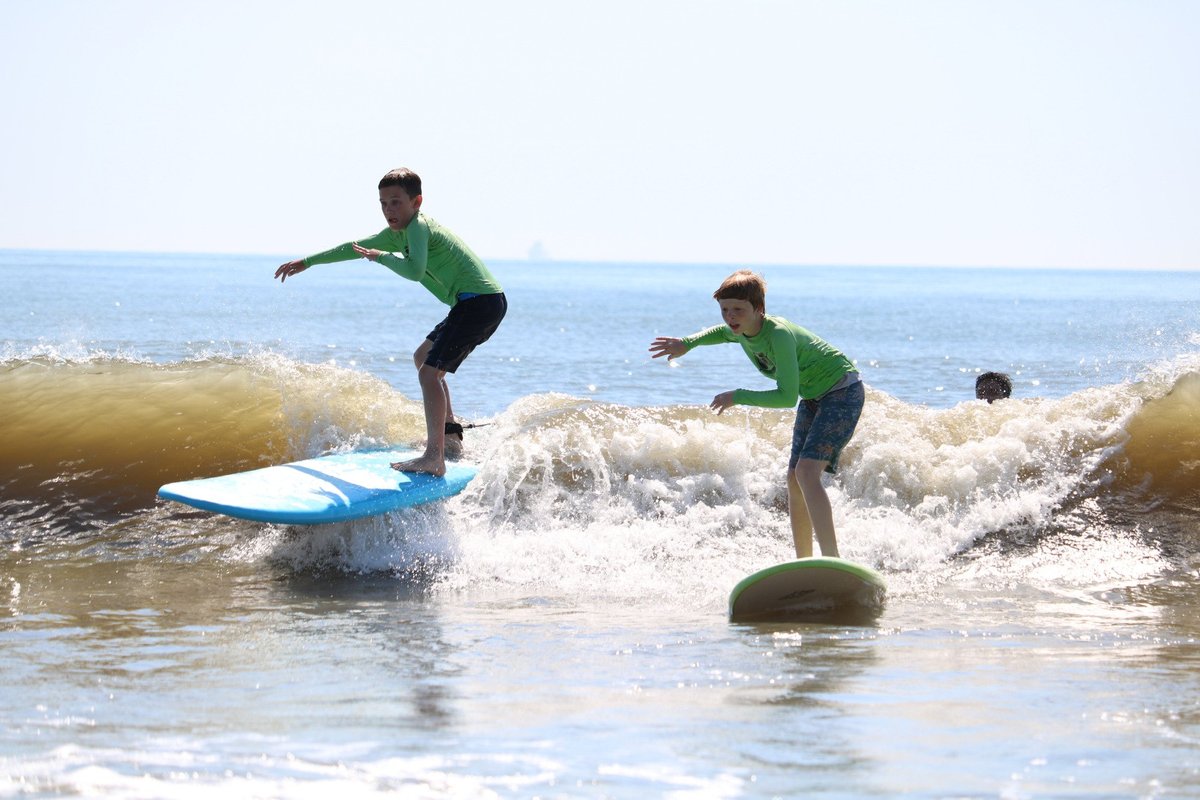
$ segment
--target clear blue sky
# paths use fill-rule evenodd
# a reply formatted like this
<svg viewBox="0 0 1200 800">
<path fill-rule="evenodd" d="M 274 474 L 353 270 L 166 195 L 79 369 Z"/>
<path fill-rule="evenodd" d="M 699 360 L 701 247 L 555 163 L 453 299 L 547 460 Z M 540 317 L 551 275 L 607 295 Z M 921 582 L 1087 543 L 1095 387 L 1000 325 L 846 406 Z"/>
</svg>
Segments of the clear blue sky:
<svg viewBox="0 0 1200 800">
<path fill-rule="evenodd" d="M 425 211 L 455 230 L 486 258 L 525 258 L 536 244 L 555 259 L 730 263 L 985 265 L 1199 269 L 1200 258 L 1200 2 L 1078 0 L 684 1 L 304 0 L 0 0 L 0 248 L 229 252 L 303 255 L 383 228 L 375 185 L 389 167 L 410 166 L 425 178 Z"/>
</svg>

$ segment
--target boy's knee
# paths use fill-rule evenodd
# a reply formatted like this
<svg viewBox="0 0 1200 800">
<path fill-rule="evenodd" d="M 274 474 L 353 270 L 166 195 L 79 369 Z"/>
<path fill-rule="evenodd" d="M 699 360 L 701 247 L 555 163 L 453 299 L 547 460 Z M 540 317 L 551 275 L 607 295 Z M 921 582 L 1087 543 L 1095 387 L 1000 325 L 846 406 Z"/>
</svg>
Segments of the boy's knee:
<svg viewBox="0 0 1200 800">
<path fill-rule="evenodd" d="M 797 482 L 802 485 L 814 481 L 820 481 L 827 462 L 811 459 L 802 459 L 797 462 L 792 472 Z"/>
<path fill-rule="evenodd" d="M 427 339 L 414 351 L 413 356 L 414 365 L 419 371 L 424 365 L 427 357 L 433 346 L 433 342 Z"/>
</svg>

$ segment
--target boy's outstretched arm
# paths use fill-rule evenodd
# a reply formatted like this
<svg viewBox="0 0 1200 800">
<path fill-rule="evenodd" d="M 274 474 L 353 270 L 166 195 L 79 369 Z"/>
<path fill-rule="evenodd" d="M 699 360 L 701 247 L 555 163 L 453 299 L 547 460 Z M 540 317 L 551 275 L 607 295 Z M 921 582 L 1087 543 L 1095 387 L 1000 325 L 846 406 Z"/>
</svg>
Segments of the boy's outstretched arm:
<svg viewBox="0 0 1200 800">
<path fill-rule="evenodd" d="M 669 361 L 677 357 L 684 355 L 689 350 L 681 339 L 672 337 L 657 337 L 651 344 L 649 348 L 653 359 L 666 355 Z"/>
</svg>

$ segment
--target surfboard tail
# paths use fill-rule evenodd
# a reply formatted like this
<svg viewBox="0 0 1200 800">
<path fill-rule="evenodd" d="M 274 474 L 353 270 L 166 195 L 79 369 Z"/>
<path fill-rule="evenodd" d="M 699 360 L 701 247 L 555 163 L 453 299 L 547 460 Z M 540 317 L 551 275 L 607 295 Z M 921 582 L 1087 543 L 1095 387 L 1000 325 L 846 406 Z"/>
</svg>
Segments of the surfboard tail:
<svg viewBox="0 0 1200 800">
<path fill-rule="evenodd" d="M 870 620 L 881 614 L 886 595 L 886 585 L 881 575 L 868 567 L 840 558 L 817 557 L 784 562 L 756 572 L 741 581 L 730 594 L 729 615 L 731 622 L 848 619 Z"/>
</svg>

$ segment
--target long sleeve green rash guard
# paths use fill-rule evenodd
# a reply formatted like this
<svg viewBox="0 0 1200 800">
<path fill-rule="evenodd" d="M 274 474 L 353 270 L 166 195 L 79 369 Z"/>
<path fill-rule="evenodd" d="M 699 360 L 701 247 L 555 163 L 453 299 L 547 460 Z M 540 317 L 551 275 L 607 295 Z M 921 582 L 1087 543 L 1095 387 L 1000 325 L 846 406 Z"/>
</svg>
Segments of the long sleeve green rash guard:
<svg viewBox="0 0 1200 800">
<path fill-rule="evenodd" d="M 419 212 L 403 230 L 395 231 L 389 228 L 357 242 L 361 247 L 385 251 L 377 261 L 400 276 L 420 283 L 439 300 L 449 306 L 455 305 L 459 294 L 498 294 L 503 289 L 477 255 L 460 239 L 448 229 Z M 355 259 L 362 257 L 353 249 L 354 241 L 302 259 L 307 267 Z"/>
<path fill-rule="evenodd" d="M 777 383 L 775 390 L 756 391 L 737 388 L 733 402 L 743 405 L 783 408 L 795 406 L 799 398 L 818 399 L 840 381 L 846 374 L 856 370 L 851 361 L 841 352 L 809 331 L 781 317 L 767 315 L 760 331 L 752 337 L 736 334 L 727 326 L 722 324 L 682 339 L 689 351 L 698 346 L 726 343 L 739 343 L 759 372 Z"/>
</svg>

